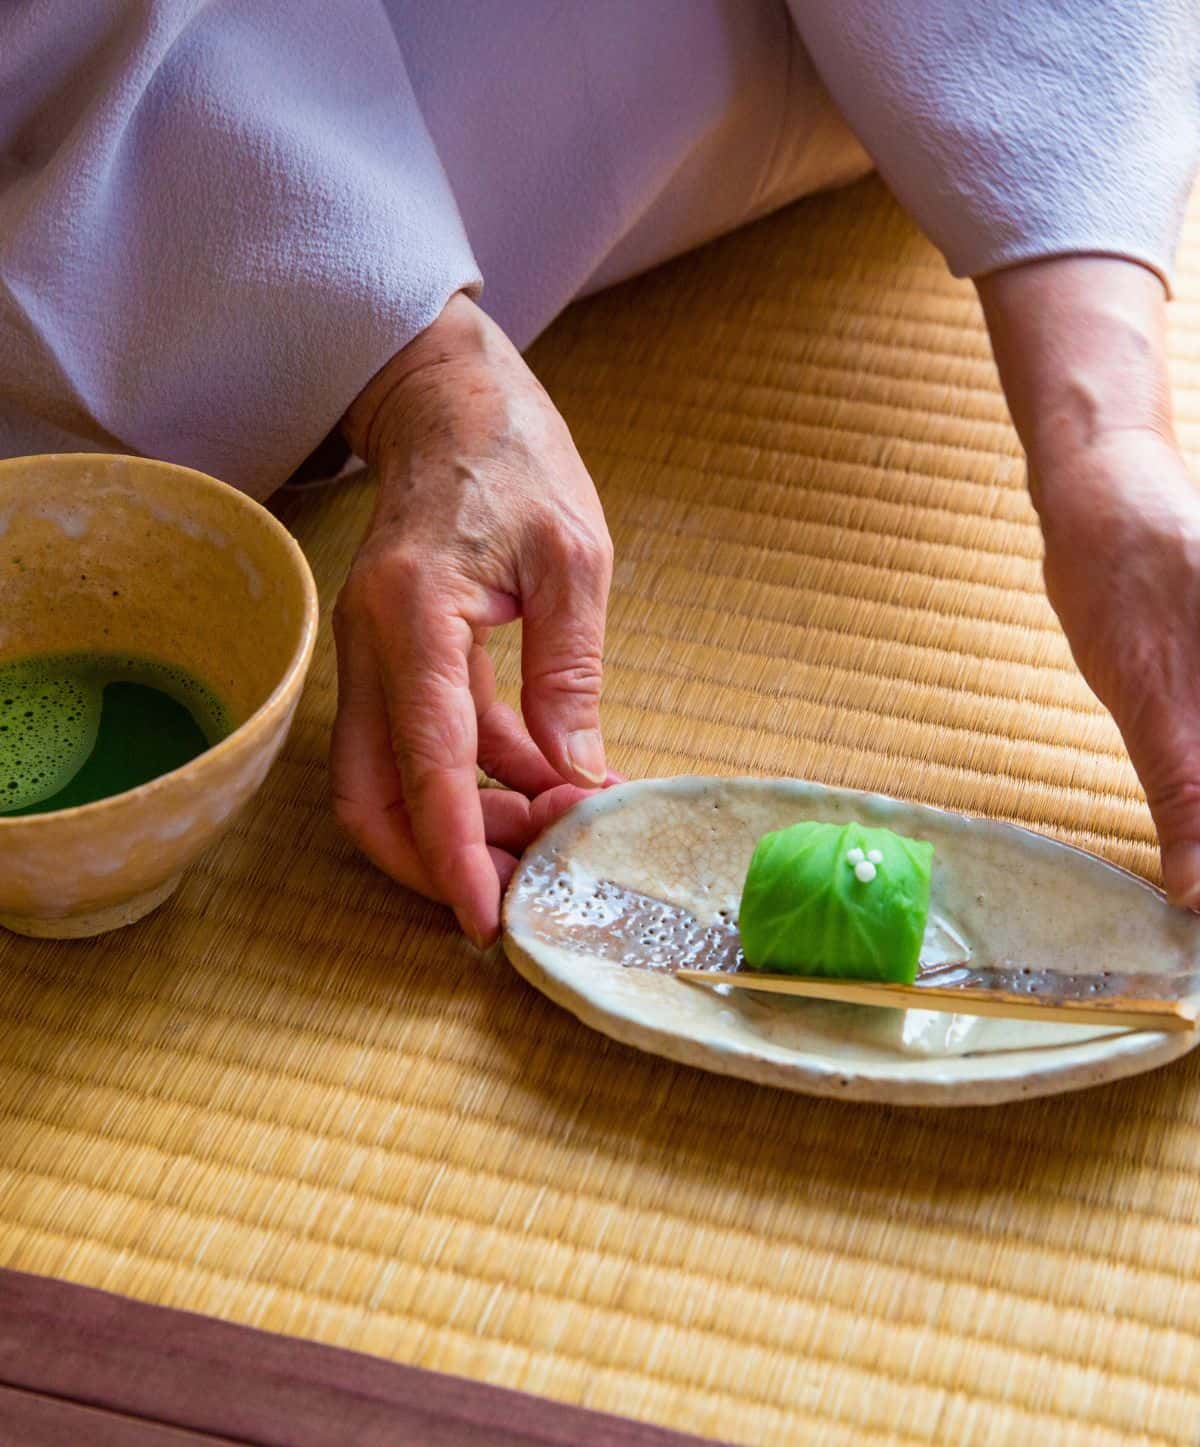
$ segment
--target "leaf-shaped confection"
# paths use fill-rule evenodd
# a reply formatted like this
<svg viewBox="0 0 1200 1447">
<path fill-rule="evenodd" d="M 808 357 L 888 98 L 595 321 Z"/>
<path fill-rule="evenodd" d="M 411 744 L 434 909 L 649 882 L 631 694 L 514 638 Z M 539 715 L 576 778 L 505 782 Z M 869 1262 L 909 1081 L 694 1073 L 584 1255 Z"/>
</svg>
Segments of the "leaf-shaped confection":
<svg viewBox="0 0 1200 1447">
<path fill-rule="evenodd" d="M 864 825 L 803 822 L 763 836 L 755 849 L 745 881 L 739 915 L 743 954 L 751 968 L 805 974 L 911 982 L 915 977 L 929 909 L 933 848 L 929 843 Z"/>
</svg>

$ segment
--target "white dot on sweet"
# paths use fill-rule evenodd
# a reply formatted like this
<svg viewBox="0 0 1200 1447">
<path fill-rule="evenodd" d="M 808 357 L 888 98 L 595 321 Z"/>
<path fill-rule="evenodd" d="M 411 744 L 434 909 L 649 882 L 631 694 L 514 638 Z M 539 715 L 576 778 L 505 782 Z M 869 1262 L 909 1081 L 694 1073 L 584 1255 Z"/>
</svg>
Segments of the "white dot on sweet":
<svg viewBox="0 0 1200 1447">
<path fill-rule="evenodd" d="M 883 862 L 883 852 L 877 849 L 873 849 L 867 852 L 866 858 L 872 863 L 877 865 Z"/>
<path fill-rule="evenodd" d="M 854 867 L 855 876 L 860 882 L 868 883 L 875 879 L 877 871 L 874 863 L 864 858 L 857 862 Z"/>
<path fill-rule="evenodd" d="M 852 865 L 858 865 L 865 859 L 864 851 L 860 848 L 856 847 L 851 849 L 847 852 L 846 859 Z"/>
</svg>

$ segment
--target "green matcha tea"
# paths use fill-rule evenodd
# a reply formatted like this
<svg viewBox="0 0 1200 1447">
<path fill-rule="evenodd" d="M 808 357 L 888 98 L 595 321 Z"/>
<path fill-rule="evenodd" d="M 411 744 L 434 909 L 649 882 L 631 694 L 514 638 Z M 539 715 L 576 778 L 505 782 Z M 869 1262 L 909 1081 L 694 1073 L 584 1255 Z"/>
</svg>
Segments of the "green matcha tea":
<svg viewBox="0 0 1200 1447">
<path fill-rule="evenodd" d="M 45 813 L 89 803 L 137 787 L 188 762 L 231 732 L 227 714 L 211 690 L 183 669 L 148 659 L 96 653 L 36 657 L 0 665 L 0 817 Z"/>
</svg>

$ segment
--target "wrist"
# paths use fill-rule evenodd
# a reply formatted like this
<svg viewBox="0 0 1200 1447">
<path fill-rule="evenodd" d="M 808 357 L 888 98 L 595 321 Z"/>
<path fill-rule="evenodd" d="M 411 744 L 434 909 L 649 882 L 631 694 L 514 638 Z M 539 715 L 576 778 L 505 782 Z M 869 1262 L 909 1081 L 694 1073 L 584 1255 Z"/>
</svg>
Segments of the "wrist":
<svg viewBox="0 0 1200 1447">
<path fill-rule="evenodd" d="M 1140 431 L 1167 439 L 1173 434 L 1165 349 L 1165 294 L 1159 277 L 1136 262 L 1089 256 L 1069 256 L 1014 267 L 979 280 L 978 288 L 1010 410 L 1035 477 L 1102 446 L 1114 433 Z"/>
<path fill-rule="evenodd" d="M 464 291 L 451 296 L 435 320 L 400 350 L 375 374 L 351 404 L 342 418 L 341 430 L 351 449 L 368 463 L 376 462 L 382 448 L 396 443 L 406 424 L 418 411 L 425 412 L 445 394 L 462 367 L 486 358 L 489 345 L 487 318 Z"/>
</svg>

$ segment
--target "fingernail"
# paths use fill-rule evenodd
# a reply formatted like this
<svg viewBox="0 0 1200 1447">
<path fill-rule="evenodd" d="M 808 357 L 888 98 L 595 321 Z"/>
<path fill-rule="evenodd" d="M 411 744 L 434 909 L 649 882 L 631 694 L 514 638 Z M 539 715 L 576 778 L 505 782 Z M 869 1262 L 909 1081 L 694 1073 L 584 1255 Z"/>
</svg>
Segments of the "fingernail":
<svg viewBox="0 0 1200 1447">
<path fill-rule="evenodd" d="M 603 744 L 598 730 L 579 730 L 568 734 L 566 742 L 568 762 L 574 774 L 596 786 L 604 784 L 607 772 Z"/>
<path fill-rule="evenodd" d="M 458 922 L 464 933 L 477 950 L 483 950 L 486 946 L 482 935 L 464 911 L 456 910 L 455 914 Z"/>
<path fill-rule="evenodd" d="M 1184 908 L 1195 910 L 1200 906 L 1200 843 L 1185 841 L 1171 845 L 1164 851 L 1163 860 L 1164 882 L 1168 896 L 1172 903 Z"/>
</svg>

